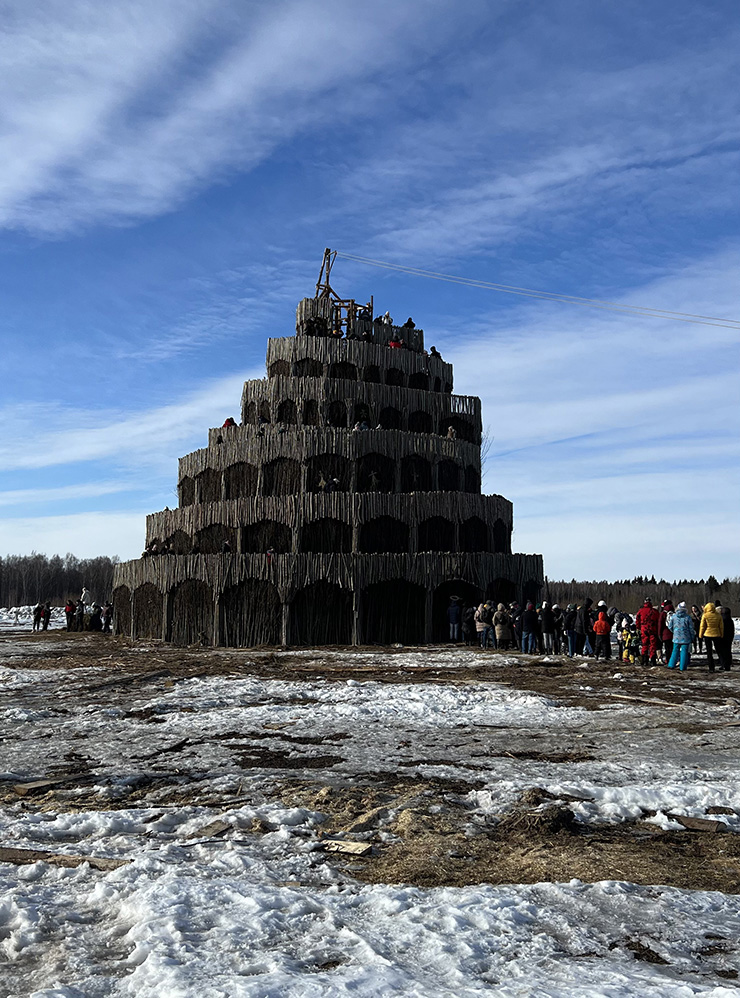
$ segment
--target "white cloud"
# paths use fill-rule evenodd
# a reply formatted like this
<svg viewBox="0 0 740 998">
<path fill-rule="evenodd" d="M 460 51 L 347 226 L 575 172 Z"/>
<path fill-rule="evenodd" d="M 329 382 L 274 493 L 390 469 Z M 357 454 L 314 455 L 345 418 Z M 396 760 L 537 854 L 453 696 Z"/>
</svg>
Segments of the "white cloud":
<svg viewBox="0 0 740 998">
<path fill-rule="evenodd" d="M 36 505 L 49 502 L 54 503 L 64 502 L 72 500 L 96 498 L 104 496 L 133 491 L 135 485 L 130 481 L 120 481 L 116 482 L 104 482 L 82 483 L 45 489 L 19 489 L 0 492 L 0 507 L 6 507 Z"/>
<path fill-rule="evenodd" d="M 207 385 L 176 402 L 131 414 L 122 411 L 98 413 L 66 407 L 9 407 L 0 414 L 5 430 L 0 446 L 0 462 L 5 470 L 41 468 L 91 461 L 108 460 L 122 467 L 137 468 L 172 468 L 175 476 L 175 460 L 180 454 L 180 448 L 198 441 L 201 447 L 207 444 L 207 427 L 221 425 L 225 416 L 238 413 L 243 381 L 251 376 L 249 372 L 243 372 Z M 48 425 L 56 427 L 39 435 L 38 425 Z M 252 377 L 259 377 L 264 371 L 251 372 Z M 32 448 L 26 443 L 30 439 L 35 440 Z"/>
</svg>

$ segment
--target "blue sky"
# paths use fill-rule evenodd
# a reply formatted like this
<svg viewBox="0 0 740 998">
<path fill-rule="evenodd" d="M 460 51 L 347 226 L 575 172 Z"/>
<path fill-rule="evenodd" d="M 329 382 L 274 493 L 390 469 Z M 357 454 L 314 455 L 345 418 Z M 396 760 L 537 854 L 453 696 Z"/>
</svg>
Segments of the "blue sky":
<svg viewBox="0 0 740 998">
<path fill-rule="evenodd" d="M 206 429 L 237 413 L 242 380 L 263 375 L 266 337 L 292 334 L 296 301 L 312 291 L 324 247 L 503 284 L 740 319 L 740 18 L 736 2 L 650 2 L 415 0 L 256 2 L 229 0 L 123 0 L 115 4 L 69 0 L 7 1 L 0 45 L 2 149 L 0 160 L 0 416 L 0 553 L 138 554 L 143 546 L 145 513 L 176 504 L 177 457 L 206 443 Z M 622 315 L 453 285 L 342 261 L 334 269 L 338 290 L 415 320 L 455 367 L 457 392 L 480 395 L 491 444 L 483 487 L 515 502 L 515 549 L 542 552 L 549 577 L 612 578 L 653 573 L 671 578 L 740 575 L 740 349 L 737 330 Z"/>
</svg>

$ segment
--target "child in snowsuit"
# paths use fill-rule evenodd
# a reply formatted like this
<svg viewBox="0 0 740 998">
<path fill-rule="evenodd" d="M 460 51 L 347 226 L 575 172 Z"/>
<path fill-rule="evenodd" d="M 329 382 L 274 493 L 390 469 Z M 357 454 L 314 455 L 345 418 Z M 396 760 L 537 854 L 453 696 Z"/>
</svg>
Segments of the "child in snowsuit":
<svg viewBox="0 0 740 998">
<path fill-rule="evenodd" d="M 602 653 L 605 661 L 609 661 L 611 656 L 610 638 L 611 626 L 605 611 L 601 611 L 596 622 L 593 626 L 595 637 L 595 658 L 597 662 Z"/>
<path fill-rule="evenodd" d="M 623 632 L 623 640 L 624 646 L 623 661 L 634 664 L 636 658 L 639 651 L 639 639 L 635 624 L 629 624 Z"/>
</svg>

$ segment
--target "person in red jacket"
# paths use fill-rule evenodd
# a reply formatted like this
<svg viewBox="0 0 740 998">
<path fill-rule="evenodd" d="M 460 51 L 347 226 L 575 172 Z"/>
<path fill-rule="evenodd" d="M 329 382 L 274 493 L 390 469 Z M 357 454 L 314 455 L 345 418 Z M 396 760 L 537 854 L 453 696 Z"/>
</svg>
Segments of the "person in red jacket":
<svg viewBox="0 0 740 998">
<path fill-rule="evenodd" d="M 646 598 L 642 607 L 636 615 L 635 622 L 640 635 L 641 641 L 640 649 L 641 653 L 641 664 L 645 665 L 648 660 L 652 666 L 656 663 L 658 637 L 659 611 L 653 607 L 651 598 Z"/>
<path fill-rule="evenodd" d="M 593 626 L 595 637 L 595 660 L 598 661 L 601 654 L 603 653 L 604 661 L 609 661 L 611 656 L 611 643 L 610 639 L 611 625 L 606 612 L 601 611 L 597 620 Z"/>
</svg>

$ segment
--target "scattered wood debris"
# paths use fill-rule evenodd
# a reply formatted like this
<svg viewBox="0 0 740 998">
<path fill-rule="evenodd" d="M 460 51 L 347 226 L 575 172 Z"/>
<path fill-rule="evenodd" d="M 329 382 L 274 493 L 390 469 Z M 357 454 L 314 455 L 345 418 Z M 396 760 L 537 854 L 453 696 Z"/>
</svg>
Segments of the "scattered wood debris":
<svg viewBox="0 0 740 998">
<path fill-rule="evenodd" d="M 103 871 L 116 869 L 131 862 L 127 859 L 79 855 L 61 854 L 32 849 L 25 849 L 0 847 L 0 862 L 11 863 L 15 865 L 33 864 L 40 861 L 67 868 L 76 868 L 87 862 L 93 867 Z"/>
</svg>

